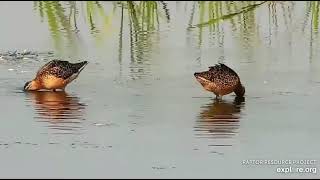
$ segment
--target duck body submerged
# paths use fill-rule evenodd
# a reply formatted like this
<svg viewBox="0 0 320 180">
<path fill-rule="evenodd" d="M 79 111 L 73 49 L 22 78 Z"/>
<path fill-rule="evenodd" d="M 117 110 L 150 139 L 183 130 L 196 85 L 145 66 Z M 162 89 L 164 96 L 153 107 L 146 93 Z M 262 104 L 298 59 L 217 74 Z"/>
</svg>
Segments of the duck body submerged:
<svg viewBox="0 0 320 180">
<path fill-rule="evenodd" d="M 194 73 L 194 75 L 198 82 L 202 85 L 205 90 L 212 92 L 218 97 L 229 94 L 233 92 L 239 97 L 243 97 L 245 93 L 245 89 L 243 85 L 242 85 L 239 77 L 236 72 L 227 66 L 221 63 L 214 66 L 209 67 L 209 71 L 198 72 Z"/>
<path fill-rule="evenodd" d="M 60 89 L 64 90 L 67 85 L 75 79 L 77 78 L 80 73 L 83 69 L 88 63 L 89 62 L 85 61 L 77 63 L 71 63 L 67 61 L 57 60 L 52 60 L 40 68 L 36 75 L 36 76 L 33 80 L 26 83 L 25 82 L 24 90 L 29 91 L 33 91 L 45 89 L 47 90 L 51 90 L 55 91 L 56 89 Z"/>
</svg>

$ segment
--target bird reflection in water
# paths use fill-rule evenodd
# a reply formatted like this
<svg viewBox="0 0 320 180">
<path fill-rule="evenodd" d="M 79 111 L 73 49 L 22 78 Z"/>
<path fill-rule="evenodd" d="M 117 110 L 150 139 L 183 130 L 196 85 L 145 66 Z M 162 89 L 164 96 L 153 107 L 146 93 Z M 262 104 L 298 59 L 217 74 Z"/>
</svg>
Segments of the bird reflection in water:
<svg viewBox="0 0 320 180">
<path fill-rule="evenodd" d="M 196 133 L 196 137 L 201 138 L 207 138 L 214 141 L 214 144 L 210 144 L 209 146 L 233 146 L 229 142 L 225 141 L 230 139 L 235 136 L 238 132 L 240 124 L 240 115 L 241 111 L 244 106 L 245 101 L 244 97 L 235 97 L 234 101 L 232 102 L 224 100 L 214 99 L 212 104 L 212 102 L 201 107 L 202 110 L 198 117 L 198 119 L 194 128 Z"/>
<path fill-rule="evenodd" d="M 81 129 L 80 125 L 83 120 L 83 112 L 86 105 L 79 102 L 79 97 L 72 96 L 63 91 L 56 92 L 48 91 L 37 91 L 35 92 L 28 92 L 28 97 L 32 102 L 34 106 L 36 113 L 37 114 L 35 118 L 39 120 L 39 122 L 45 122 L 49 123 L 48 127 L 49 129 L 58 130 L 54 133 L 63 134 L 73 134 L 77 132 Z"/>
</svg>

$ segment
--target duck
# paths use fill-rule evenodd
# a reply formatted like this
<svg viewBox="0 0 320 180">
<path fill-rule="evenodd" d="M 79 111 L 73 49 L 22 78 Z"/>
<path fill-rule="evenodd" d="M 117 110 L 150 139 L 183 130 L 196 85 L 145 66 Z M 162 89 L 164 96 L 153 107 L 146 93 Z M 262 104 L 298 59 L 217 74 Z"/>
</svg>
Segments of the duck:
<svg viewBox="0 0 320 180">
<path fill-rule="evenodd" d="M 222 63 L 220 63 L 209 67 L 209 70 L 201 72 L 195 72 L 194 75 L 197 81 L 201 84 L 204 89 L 210 92 L 212 92 L 216 95 L 216 99 L 222 99 L 222 96 L 229 94 L 233 92 L 235 93 L 237 97 L 243 97 L 245 93 L 245 88 L 242 84 L 240 78 L 236 72 L 226 65 Z"/>
<path fill-rule="evenodd" d="M 67 61 L 62 60 L 54 59 L 44 65 L 40 68 L 36 74 L 36 76 L 33 80 L 26 82 L 23 89 L 27 91 L 50 90 L 55 91 L 59 89 L 63 91 L 65 90 L 66 86 L 78 77 L 80 73 L 88 63 L 88 61 L 84 61 L 77 63 L 71 63 Z"/>
</svg>

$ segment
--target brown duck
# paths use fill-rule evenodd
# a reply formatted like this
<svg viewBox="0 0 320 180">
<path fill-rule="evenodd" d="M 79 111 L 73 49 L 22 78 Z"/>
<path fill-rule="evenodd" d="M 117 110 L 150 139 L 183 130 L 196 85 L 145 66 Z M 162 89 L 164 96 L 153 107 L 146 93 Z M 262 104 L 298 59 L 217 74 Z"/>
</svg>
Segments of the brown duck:
<svg viewBox="0 0 320 180">
<path fill-rule="evenodd" d="M 216 98 L 218 98 L 233 92 L 239 97 L 243 97 L 245 93 L 245 88 L 241 83 L 240 79 L 236 72 L 227 66 L 221 63 L 217 64 L 217 65 L 209 67 L 209 71 L 198 72 L 194 73 L 194 75 L 199 83 L 203 86 L 205 90 L 212 92 L 216 95 Z"/>
<path fill-rule="evenodd" d="M 29 91 L 43 90 L 42 89 L 57 91 L 55 90 L 58 89 L 64 90 L 67 85 L 71 82 L 78 77 L 79 74 L 88 63 L 89 62 L 85 61 L 77 63 L 71 63 L 67 61 L 57 60 L 52 60 L 46 64 L 42 67 L 40 69 L 37 73 L 35 78 L 31 81 L 26 82 L 24 86 L 24 90 Z"/>
</svg>

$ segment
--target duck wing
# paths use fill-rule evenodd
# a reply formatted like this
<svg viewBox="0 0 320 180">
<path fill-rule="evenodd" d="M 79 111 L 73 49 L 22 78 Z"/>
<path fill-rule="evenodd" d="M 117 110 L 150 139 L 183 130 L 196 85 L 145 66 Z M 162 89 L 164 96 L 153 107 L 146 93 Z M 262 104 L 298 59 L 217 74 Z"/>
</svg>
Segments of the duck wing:
<svg viewBox="0 0 320 180">
<path fill-rule="evenodd" d="M 237 85 L 240 81 L 240 79 L 236 72 L 227 66 L 223 64 L 220 63 L 220 64 L 214 66 L 210 66 L 209 69 L 208 74 L 209 72 L 212 82 L 213 82 L 219 86 L 224 87 L 229 87 Z"/>
<path fill-rule="evenodd" d="M 53 60 L 49 62 L 44 65 L 37 71 L 36 75 L 38 76 L 45 73 L 47 71 L 51 68 L 55 66 L 53 65 L 57 62 L 54 62 L 57 60 Z"/>
<path fill-rule="evenodd" d="M 78 63 L 73 64 L 67 61 L 57 60 L 52 60 L 46 64 L 38 71 L 37 76 L 46 75 L 52 75 L 57 77 L 58 78 L 67 79 L 76 73 L 79 73 L 82 69 L 87 63 L 86 61 Z"/>
</svg>

